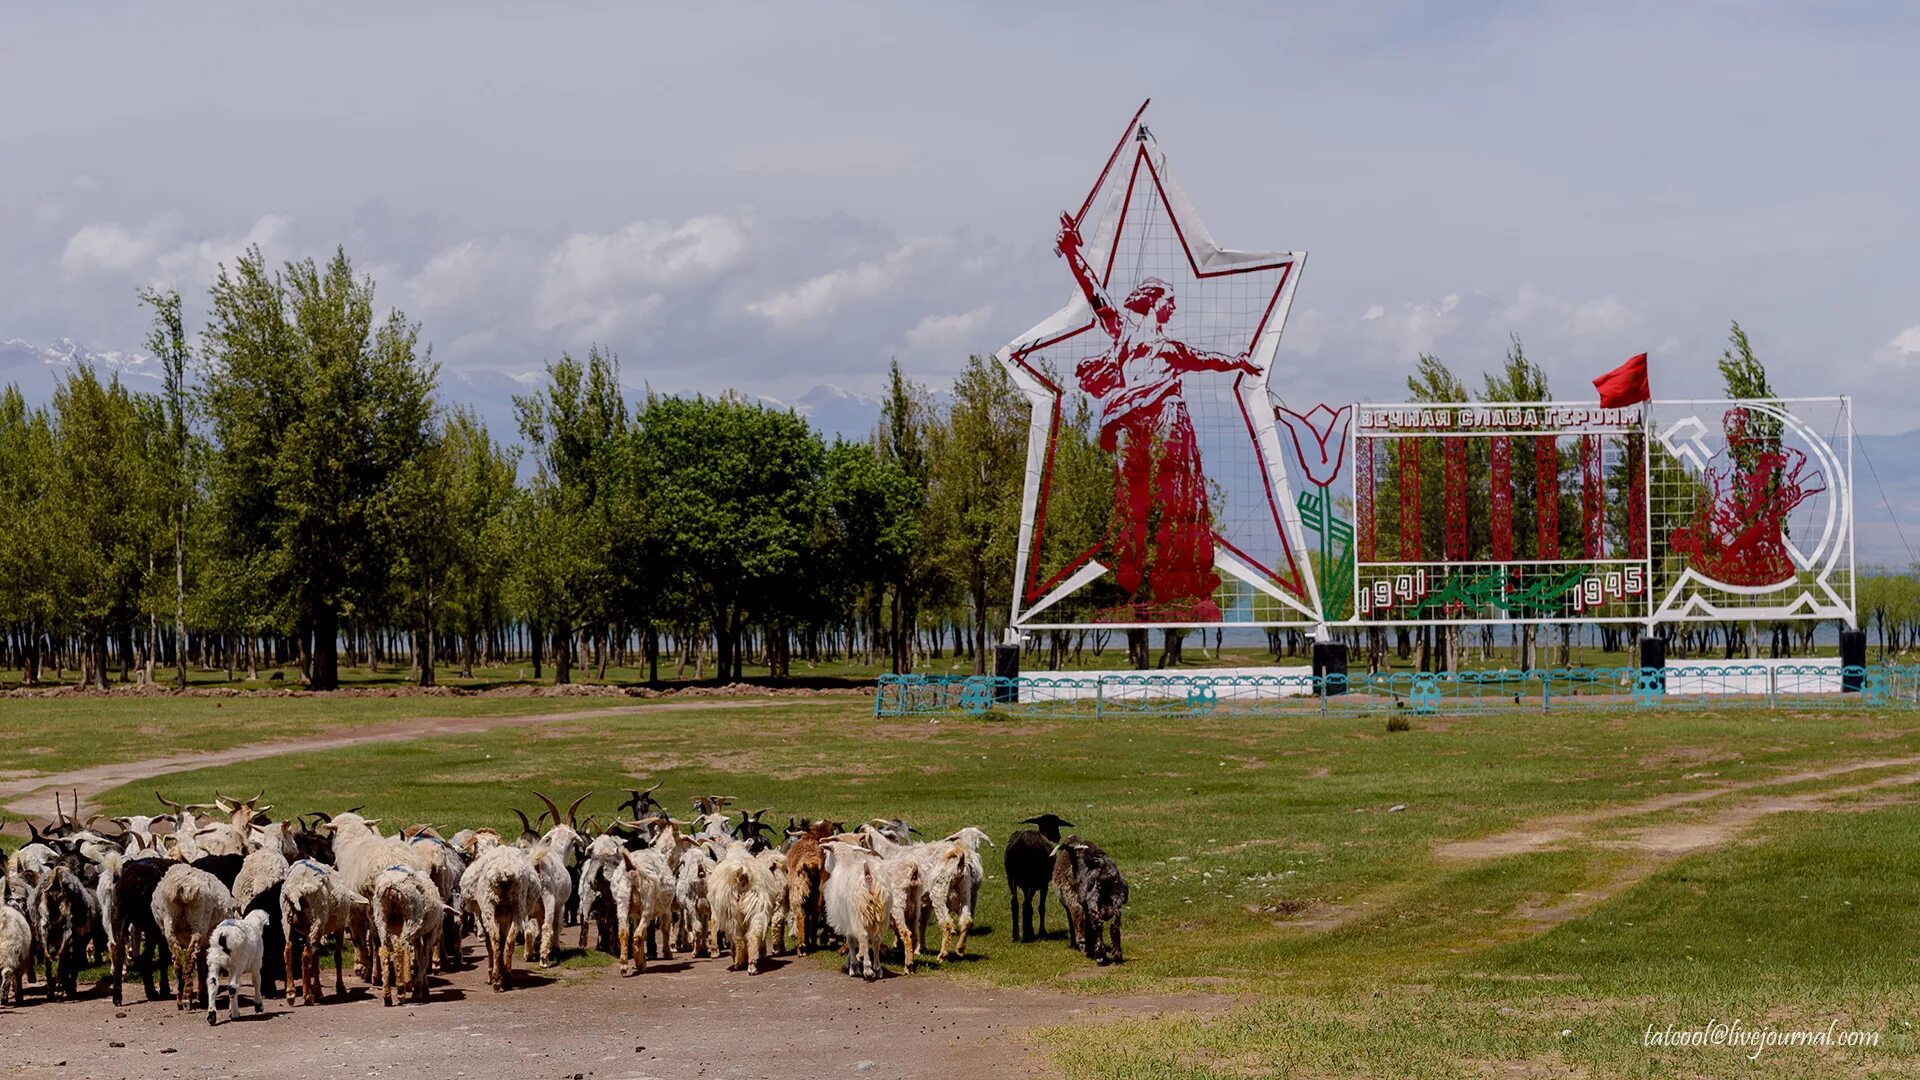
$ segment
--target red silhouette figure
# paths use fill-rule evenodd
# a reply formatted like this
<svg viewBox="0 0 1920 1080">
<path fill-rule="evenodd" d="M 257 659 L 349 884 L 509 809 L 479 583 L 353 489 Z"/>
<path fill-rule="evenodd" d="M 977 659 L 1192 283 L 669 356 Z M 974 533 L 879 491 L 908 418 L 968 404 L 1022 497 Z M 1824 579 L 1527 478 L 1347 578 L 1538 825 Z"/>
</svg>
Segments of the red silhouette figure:
<svg viewBox="0 0 1920 1080">
<path fill-rule="evenodd" d="M 1728 464 L 1722 469 L 1706 468 L 1710 497 L 1699 502 L 1689 524 L 1673 531 L 1670 547 L 1687 555 L 1689 566 L 1713 580 L 1737 586 L 1777 585 L 1794 579 L 1795 567 L 1785 547 L 1786 518 L 1806 499 L 1826 489 L 1818 469 L 1806 476 L 1806 457 L 1800 450 L 1779 445 L 1777 436 L 1756 435 L 1751 429 L 1748 410 L 1737 408 L 1725 413 Z"/>
<path fill-rule="evenodd" d="M 1218 621 L 1221 612 L 1211 596 L 1221 580 L 1214 568 L 1214 542 L 1207 488 L 1195 433 L 1183 396 L 1183 377 L 1190 372 L 1214 371 L 1259 374 L 1245 354 L 1233 356 L 1194 348 L 1165 334 L 1165 327 L 1177 308 L 1171 286 L 1156 277 L 1143 278 L 1117 309 L 1082 254 L 1083 242 L 1072 215 L 1064 214 L 1055 250 L 1065 257 L 1102 330 L 1113 340 L 1110 348 L 1077 364 L 1075 374 L 1082 389 L 1102 402 L 1098 443 L 1115 461 L 1115 498 L 1108 539 L 1117 583 L 1131 600 L 1119 617 L 1169 621 Z"/>
</svg>

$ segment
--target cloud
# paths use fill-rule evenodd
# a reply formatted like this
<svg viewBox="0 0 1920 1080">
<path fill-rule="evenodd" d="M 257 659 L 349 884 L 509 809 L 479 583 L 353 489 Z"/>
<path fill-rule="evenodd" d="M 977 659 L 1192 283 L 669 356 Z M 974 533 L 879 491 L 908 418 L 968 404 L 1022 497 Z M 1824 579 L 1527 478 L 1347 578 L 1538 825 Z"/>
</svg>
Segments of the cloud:
<svg viewBox="0 0 1920 1080">
<path fill-rule="evenodd" d="M 905 343 L 909 350 L 917 352 L 930 352 L 961 346 L 980 331 L 992 314 L 992 305 L 981 305 L 963 313 L 927 316 L 920 319 L 906 334 Z"/>
<path fill-rule="evenodd" d="M 1887 343 L 1887 347 L 1904 355 L 1920 354 L 1920 325 L 1915 325 L 1902 331 Z"/>
<path fill-rule="evenodd" d="M 792 329 L 822 323 L 846 304 L 883 297 L 901 287 L 917 256 L 932 249 L 947 246 L 943 241 L 923 239 L 901 244 L 881 258 L 862 262 L 812 277 L 791 288 L 776 292 L 747 306 L 747 310 L 784 329 Z"/>
<path fill-rule="evenodd" d="M 95 271 L 124 272 L 142 264 L 155 249 L 155 241 L 149 236 L 136 236 L 117 224 L 96 224 L 82 227 L 67 241 L 61 257 L 62 268 L 69 274 L 77 275 Z"/>
<path fill-rule="evenodd" d="M 615 231 L 604 233 L 580 232 L 567 237 L 544 259 L 532 297 L 532 325 L 541 330 L 561 330 L 577 340 L 601 340 L 620 328 L 646 322 L 666 301 L 660 290 L 685 288 L 709 280 L 736 267 L 748 248 L 747 224 L 728 216 L 715 214 L 690 218 L 678 224 L 649 220 L 634 221 Z"/>
<path fill-rule="evenodd" d="M 283 249 L 292 227 L 292 218 L 278 214 L 266 214 L 256 219 L 244 234 L 233 234 L 180 244 L 157 257 L 155 266 L 160 276 L 183 290 L 205 287 L 215 281 L 222 266 L 230 266 L 250 247 L 259 246 L 270 262 L 286 253 Z"/>
<path fill-rule="evenodd" d="M 1361 317 L 1362 321 L 1370 321 L 1378 319 L 1384 316 L 1385 312 L 1384 306 L 1376 304 L 1369 307 Z"/>
</svg>

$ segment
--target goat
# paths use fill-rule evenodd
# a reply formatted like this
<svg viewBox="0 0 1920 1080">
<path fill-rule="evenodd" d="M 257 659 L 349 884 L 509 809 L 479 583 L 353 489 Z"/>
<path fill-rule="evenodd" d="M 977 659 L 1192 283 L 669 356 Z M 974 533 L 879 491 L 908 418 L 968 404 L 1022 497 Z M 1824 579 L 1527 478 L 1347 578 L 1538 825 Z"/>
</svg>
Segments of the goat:
<svg viewBox="0 0 1920 1080">
<path fill-rule="evenodd" d="M 632 975 L 642 970 L 649 953 L 662 960 L 672 960 L 672 918 L 676 876 L 671 864 L 670 847 L 652 845 L 644 849 L 626 853 L 625 893 L 616 898 L 616 904 L 624 904 L 625 909 L 620 915 L 620 950 L 622 975 Z"/>
<path fill-rule="evenodd" d="M 712 917 L 710 880 L 717 863 L 705 846 L 695 846 L 681 855 L 674 888 L 674 920 L 679 948 L 692 950 L 695 957 L 706 958 L 718 950 L 715 941 L 717 929 Z"/>
<path fill-rule="evenodd" d="M 774 848 L 764 848 L 755 854 L 755 859 L 764 866 L 773 882 L 772 907 L 768 931 L 768 949 L 771 954 L 783 953 L 786 949 L 786 929 L 790 913 L 788 886 L 787 857 L 785 852 Z"/>
<path fill-rule="evenodd" d="M 102 863 L 101 880 L 97 890 L 111 958 L 114 1005 L 124 1004 L 122 990 L 128 953 L 133 951 L 148 1001 L 156 997 L 153 980 L 157 955 L 167 947 L 153 914 L 153 895 L 167 871 L 177 864 L 169 859 L 149 857 L 126 859 L 110 854 Z M 168 956 L 166 964 L 159 965 L 160 996 L 171 996 L 168 971 L 172 959 Z"/>
<path fill-rule="evenodd" d="M 882 859 L 881 868 L 889 888 L 889 918 L 901 947 L 903 972 L 910 974 L 921 944 L 915 930 L 923 928 L 926 881 L 933 866 L 926 860 L 934 853 L 929 845 L 913 845 L 893 840 L 891 832 L 881 826 L 885 823 L 863 825 L 860 836 L 864 844 Z M 895 822 L 900 825 L 896 835 L 908 835 L 905 824 Z"/>
<path fill-rule="evenodd" d="M 620 842 L 611 834 L 602 834 L 589 843 L 580 864 L 579 883 L 580 930 L 577 945 L 583 949 L 587 947 L 590 926 L 598 930 L 598 947 L 617 952 L 627 908 L 624 898 L 626 889 L 627 852 Z"/>
<path fill-rule="evenodd" d="M 12 989 L 12 999 L 15 1006 L 21 1005 L 26 971 L 30 962 L 33 945 L 33 930 L 26 917 L 11 905 L 0 904 L 0 1007 L 6 1004 L 8 987 Z"/>
<path fill-rule="evenodd" d="M 400 986 L 403 1000 L 410 990 L 414 1002 L 427 1001 L 429 967 L 439 944 L 445 909 L 438 888 L 428 874 L 416 868 L 395 866 L 378 874 L 373 885 L 373 923 L 378 942 L 379 981 L 384 1005 L 393 1006 L 396 983 Z"/>
<path fill-rule="evenodd" d="M 209 935 L 205 961 L 207 972 L 206 994 L 208 1023 L 213 1026 L 217 1021 L 220 986 L 224 983 L 230 993 L 228 1017 L 230 1022 L 237 1020 L 241 975 L 249 975 L 253 981 L 255 1014 L 262 1013 L 267 992 L 261 981 L 267 947 L 264 937 L 270 914 L 263 910 L 254 910 L 243 918 L 228 918 L 219 923 Z"/>
<path fill-rule="evenodd" d="M 803 955 L 825 937 L 822 889 L 825 867 L 824 853 L 820 845 L 821 838 L 833 834 L 832 823 L 823 822 L 793 834 L 786 851 L 787 887 L 787 907 L 793 923 L 796 953 Z"/>
<path fill-rule="evenodd" d="M 1128 886 L 1118 867 L 1106 853 L 1093 843 L 1070 837 L 1061 844 L 1056 855 L 1055 880 L 1057 885 L 1061 878 L 1060 854 L 1067 857 L 1066 869 L 1071 888 L 1062 890 L 1063 907 L 1070 890 L 1078 904 L 1067 909 L 1075 934 L 1088 958 L 1103 964 L 1123 962 L 1121 927 L 1123 910 L 1128 900 Z M 1111 951 L 1107 951 L 1103 930 L 1111 926 Z"/>
<path fill-rule="evenodd" d="M 879 856 L 849 840 L 835 838 L 822 843 L 827 856 L 824 896 L 827 924 L 845 939 L 847 948 L 846 973 L 873 981 L 881 977 L 879 953 L 892 905 L 889 886 Z"/>
<path fill-rule="evenodd" d="M 384 837 L 376 830 L 380 819 L 366 819 L 354 811 L 343 811 L 319 827 L 332 836 L 339 869 L 349 890 L 363 897 L 368 896 L 373 879 L 384 868 L 395 865 L 423 867 L 426 858 L 403 839 Z M 373 982 L 372 946 L 367 934 L 368 925 L 363 923 L 354 927 L 352 933 L 356 951 L 355 971 L 369 983 Z"/>
<path fill-rule="evenodd" d="M 172 954 L 173 965 L 181 990 L 176 1008 L 191 1009 L 194 992 L 204 984 L 205 946 L 213 930 L 223 920 L 235 914 L 232 895 L 222 883 L 210 873 L 185 865 L 175 865 L 166 872 L 154 893 L 151 905 L 155 923 Z"/>
<path fill-rule="evenodd" d="M 47 970 L 46 988 L 49 1000 L 62 995 L 71 998 L 76 994 L 78 973 L 84 961 L 85 946 L 97 923 L 97 903 L 94 893 L 88 889 L 73 863 L 79 861 L 77 855 L 54 863 L 42 874 L 30 897 L 33 927 Z"/>
<path fill-rule="evenodd" d="M 283 961 L 287 976 L 286 997 L 289 1007 L 296 1005 L 296 980 L 307 1005 L 318 1003 L 320 983 L 318 952 L 321 940 L 331 935 L 335 940 L 336 995 L 344 994 L 342 938 L 353 938 L 355 924 L 366 921 L 370 901 L 347 886 L 345 875 L 308 857 L 290 865 L 279 896 L 283 945 Z M 295 950 L 299 951 L 299 966 L 295 966 Z"/>
<path fill-rule="evenodd" d="M 566 865 L 564 851 L 551 846 L 543 840 L 526 850 L 526 855 L 537 877 L 539 896 L 538 934 L 528 936 L 526 943 L 527 960 L 532 961 L 536 959 L 540 967 L 550 966 L 554 946 L 559 933 L 563 911 L 573 893 L 572 877 Z"/>
<path fill-rule="evenodd" d="M 934 849 L 923 865 L 926 871 L 925 904 L 921 910 L 919 940 L 924 941 L 926 936 L 925 920 L 929 912 L 938 920 L 943 938 L 936 958 L 944 963 L 951 947 L 957 955 L 965 956 L 967 938 L 972 928 L 974 906 L 984 874 L 978 851 L 980 842 L 993 843 L 982 830 L 969 826 L 928 847 Z"/>
<path fill-rule="evenodd" d="M 497 993 L 511 987 L 512 961 L 511 952 L 515 933 L 533 918 L 542 905 L 541 884 L 526 851 L 511 845 L 500 845 L 484 852 L 469 865 L 462 876 L 459 890 L 464 911 L 473 915 L 482 933 L 488 959 L 488 982 Z"/>
<path fill-rule="evenodd" d="M 712 915 L 719 930 L 727 934 L 732 952 L 731 970 L 744 970 L 750 975 L 758 973 L 760 960 L 768 953 L 768 934 L 775 907 L 775 881 L 767 866 L 755 858 L 745 842 L 730 845 L 710 875 L 708 885 Z"/>
<path fill-rule="evenodd" d="M 1003 859 L 1011 906 L 1011 921 L 1014 941 L 1035 941 L 1034 919 L 1035 897 L 1038 899 L 1040 935 L 1044 937 L 1047 894 L 1053 876 L 1054 850 L 1061 842 L 1060 828 L 1073 828 L 1073 823 L 1047 812 L 1021 821 L 1037 828 L 1014 831 L 1008 838 Z"/>
</svg>

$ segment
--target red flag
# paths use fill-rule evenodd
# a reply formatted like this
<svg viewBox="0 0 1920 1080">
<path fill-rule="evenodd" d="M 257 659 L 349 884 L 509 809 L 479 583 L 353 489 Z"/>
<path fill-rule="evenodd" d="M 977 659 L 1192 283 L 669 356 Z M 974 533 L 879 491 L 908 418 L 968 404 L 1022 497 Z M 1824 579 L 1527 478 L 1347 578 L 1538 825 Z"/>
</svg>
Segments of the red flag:
<svg viewBox="0 0 1920 1080">
<path fill-rule="evenodd" d="M 1643 353 L 1633 357 L 1617 368 L 1593 380 L 1594 384 L 1599 392 L 1601 406 L 1605 408 L 1619 408 L 1650 400 L 1651 394 L 1648 376 L 1647 354 Z"/>
</svg>

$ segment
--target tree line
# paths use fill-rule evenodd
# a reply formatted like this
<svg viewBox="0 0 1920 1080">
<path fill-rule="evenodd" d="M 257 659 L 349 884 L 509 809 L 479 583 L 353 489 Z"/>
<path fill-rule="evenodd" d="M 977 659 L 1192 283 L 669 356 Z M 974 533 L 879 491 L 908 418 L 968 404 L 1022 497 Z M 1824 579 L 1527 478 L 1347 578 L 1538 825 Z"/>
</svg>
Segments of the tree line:
<svg viewBox="0 0 1920 1080">
<path fill-rule="evenodd" d="M 878 427 L 868 441 L 826 440 L 796 413 L 735 395 L 626 398 L 616 357 L 597 348 L 547 363 L 542 383 L 515 401 L 517 443 L 503 441 L 470 410 L 443 402 L 419 324 L 376 306 L 374 281 L 356 273 L 346 253 L 272 267 L 255 248 L 218 273 L 198 340 L 185 329 L 178 292 L 143 292 L 154 321 L 148 347 L 164 373 L 159 393 L 141 392 L 83 363 L 61 380 L 50 403 L 31 406 L 16 385 L 0 392 L 0 659 L 35 684 L 51 668 L 104 688 L 112 677 L 186 682 L 189 665 L 235 673 L 285 663 L 313 690 L 338 687 L 343 666 L 407 663 L 422 685 L 434 683 L 437 665 L 531 660 L 535 677 L 570 682 L 580 664 L 632 666 L 738 679 L 749 655 L 780 678 L 793 660 L 856 657 L 909 671 L 920 654 L 950 646 L 984 671 L 986 648 L 1004 623 L 1025 451 L 1026 407 L 998 364 L 975 356 L 942 399 L 893 368 Z"/>
<path fill-rule="evenodd" d="M 447 664 L 471 678 L 477 666 L 529 661 L 535 678 L 571 682 L 580 666 L 738 679 L 749 662 L 785 678 L 794 661 L 852 660 L 904 673 L 949 650 L 983 672 L 1009 609 L 1028 427 L 1027 405 L 998 363 L 975 355 L 940 395 L 891 368 L 877 426 L 866 440 L 825 439 L 794 412 L 735 395 L 628 399 L 617 358 L 598 348 L 548 362 L 537 386 L 515 399 L 516 430 L 504 441 L 470 410 L 444 402 L 420 325 L 375 304 L 375 284 L 344 253 L 271 267 L 255 248 L 221 271 L 209 292 L 206 325 L 190 335 L 177 291 L 143 291 L 162 385 L 148 394 L 82 363 L 60 381 L 50 403 L 30 405 L 16 385 L 0 390 L 0 664 L 36 684 L 49 669 L 104 688 L 111 679 L 186 682 L 190 665 L 235 675 L 285 665 L 310 689 L 338 687 L 343 668 L 405 665 L 424 686 Z M 1064 550 L 1082 550 L 1104 536 L 1113 499 L 1112 462 L 1097 448 L 1089 403 L 1077 397 L 1060 418 L 1048 530 Z M 1862 574 L 1860 616 L 1894 652 L 1920 641 L 1920 594 L 1907 574 Z M 1515 340 L 1504 363 L 1472 397 L 1489 402 L 1550 400 L 1546 377 Z M 1431 670 L 1454 669 L 1470 631 L 1396 631 L 1398 653 Z M 1722 366 L 1730 397 L 1774 395 L 1738 324 Z M 1469 389 L 1437 358 L 1422 355 L 1407 385 L 1413 401 L 1468 401 Z M 1116 635 L 1061 631 L 1028 640 L 1031 662 L 1058 669 Z M 1679 652 L 1746 646 L 1744 624 L 1673 629 Z M 1486 543 L 1485 484 L 1468 484 L 1473 547 Z M 1531 463 L 1515 455 L 1515 512 L 1526 520 Z M 1377 664 L 1388 642 L 1377 629 L 1347 634 Z M 1124 634 L 1131 664 L 1152 663 L 1147 633 Z M 1428 505 L 1440 506 L 1438 460 L 1421 464 Z M 1274 656 L 1301 649 L 1297 632 L 1267 635 Z M 1160 663 L 1179 663 L 1183 631 L 1167 631 Z M 1390 505 L 1400 470 L 1388 466 L 1379 479 L 1381 505 Z M 1441 548 L 1439 513 L 1422 520 L 1427 550 Z M 1772 628 L 1774 653 L 1794 647 L 1784 623 Z M 1625 534 L 1619 505 L 1608 506 L 1608 533 Z M 1577 508 L 1560 512 L 1562 530 L 1578 528 Z M 1532 630 L 1518 645 L 1534 665 Z M 1383 545 L 1398 525 L 1382 514 Z M 1478 449 L 1470 473 L 1488 468 Z"/>
</svg>

